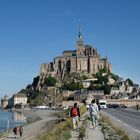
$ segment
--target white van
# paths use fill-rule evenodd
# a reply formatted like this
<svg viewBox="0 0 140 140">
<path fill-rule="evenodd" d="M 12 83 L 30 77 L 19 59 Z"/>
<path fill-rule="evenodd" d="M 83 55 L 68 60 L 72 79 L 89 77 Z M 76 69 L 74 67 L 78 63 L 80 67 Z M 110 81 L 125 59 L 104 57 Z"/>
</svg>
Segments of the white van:
<svg viewBox="0 0 140 140">
<path fill-rule="evenodd" d="M 106 101 L 107 100 L 99 100 L 100 108 L 102 109 L 107 108 Z"/>
</svg>

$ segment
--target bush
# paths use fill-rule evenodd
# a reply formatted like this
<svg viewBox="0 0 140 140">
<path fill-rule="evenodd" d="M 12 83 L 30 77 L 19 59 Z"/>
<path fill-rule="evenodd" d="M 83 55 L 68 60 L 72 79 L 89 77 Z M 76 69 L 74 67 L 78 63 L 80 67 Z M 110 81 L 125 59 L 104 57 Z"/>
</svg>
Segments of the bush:
<svg viewBox="0 0 140 140">
<path fill-rule="evenodd" d="M 56 79 L 50 76 L 48 77 L 44 80 L 44 84 L 46 84 L 48 86 L 55 86 L 57 81 Z"/>
<path fill-rule="evenodd" d="M 69 83 L 68 83 L 62 86 L 62 89 L 68 90 L 72 91 L 79 90 L 83 89 L 83 84 L 80 82 L 71 81 L 73 82 Z"/>
</svg>

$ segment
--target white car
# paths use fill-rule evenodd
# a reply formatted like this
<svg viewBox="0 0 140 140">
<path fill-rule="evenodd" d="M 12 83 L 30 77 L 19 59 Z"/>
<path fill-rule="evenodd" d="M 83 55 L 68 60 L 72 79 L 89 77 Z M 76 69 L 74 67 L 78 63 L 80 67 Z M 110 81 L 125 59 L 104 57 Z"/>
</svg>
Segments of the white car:
<svg viewBox="0 0 140 140">
<path fill-rule="evenodd" d="M 63 109 L 63 110 L 67 110 L 69 107 L 68 106 L 64 106 Z"/>
<path fill-rule="evenodd" d="M 100 100 L 99 102 L 101 110 L 102 109 L 106 109 L 107 107 L 106 100 Z"/>
</svg>

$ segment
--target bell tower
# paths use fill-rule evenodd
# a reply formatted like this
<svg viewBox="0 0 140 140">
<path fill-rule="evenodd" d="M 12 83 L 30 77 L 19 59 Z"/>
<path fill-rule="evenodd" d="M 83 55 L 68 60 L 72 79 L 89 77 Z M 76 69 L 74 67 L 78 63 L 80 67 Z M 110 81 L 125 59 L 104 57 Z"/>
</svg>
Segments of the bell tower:
<svg viewBox="0 0 140 140">
<path fill-rule="evenodd" d="M 78 56 L 80 55 L 84 55 L 84 49 L 85 51 L 83 38 L 80 28 L 79 29 L 78 38 L 76 44 L 77 48 L 77 52 L 76 52 Z"/>
</svg>

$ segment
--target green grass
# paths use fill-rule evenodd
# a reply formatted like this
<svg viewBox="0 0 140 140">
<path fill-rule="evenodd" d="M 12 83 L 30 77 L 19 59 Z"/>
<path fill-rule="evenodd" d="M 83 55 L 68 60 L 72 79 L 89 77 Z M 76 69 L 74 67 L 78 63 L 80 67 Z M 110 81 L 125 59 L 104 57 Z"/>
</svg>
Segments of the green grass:
<svg viewBox="0 0 140 140">
<path fill-rule="evenodd" d="M 80 112 L 81 116 L 86 112 L 86 106 L 84 105 L 83 104 L 80 108 Z"/>
<path fill-rule="evenodd" d="M 84 120 L 81 127 L 79 129 L 79 136 L 78 137 L 80 140 L 84 138 L 85 137 L 86 127 L 87 122 L 86 121 L 88 120 Z"/>
<path fill-rule="evenodd" d="M 86 120 L 87 122 L 86 118 L 82 123 L 81 127 L 79 129 L 79 136 L 78 137 L 80 140 L 84 138 L 85 137 L 86 127 L 86 122 L 87 124 Z M 80 107 L 80 111 L 81 117 L 86 111 L 86 106 L 84 105 Z"/>
<path fill-rule="evenodd" d="M 57 116 L 59 120 L 59 122 L 55 124 L 53 124 L 49 126 L 49 130 L 42 136 L 39 137 L 39 140 L 69 140 L 71 136 L 71 133 L 70 132 L 72 128 L 72 124 L 69 113 L 69 110 L 65 110 L 65 111 L 55 114 L 55 116 Z"/>
<path fill-rule="evenodd" d="M 70 119 L 66 119 L 68 120 L 61 122 L 57 124 L 52 128 L 45 134 L 44 135 L 44 136 L 39 139 L 41 140 L 69 140 L 71 136 L 70 131 L 71 127 L 71 123 Z"/>
</svg>

